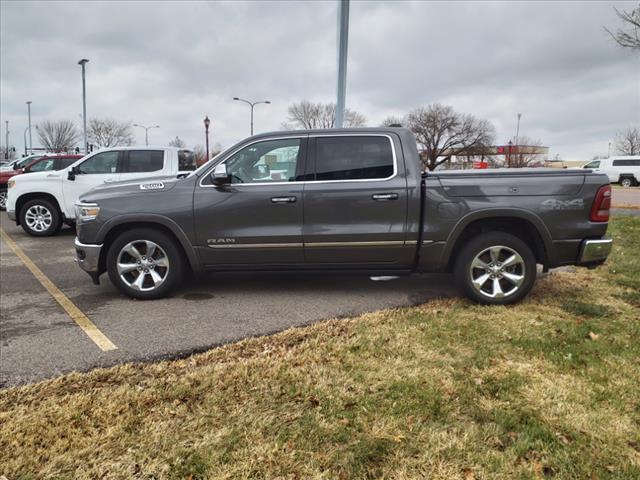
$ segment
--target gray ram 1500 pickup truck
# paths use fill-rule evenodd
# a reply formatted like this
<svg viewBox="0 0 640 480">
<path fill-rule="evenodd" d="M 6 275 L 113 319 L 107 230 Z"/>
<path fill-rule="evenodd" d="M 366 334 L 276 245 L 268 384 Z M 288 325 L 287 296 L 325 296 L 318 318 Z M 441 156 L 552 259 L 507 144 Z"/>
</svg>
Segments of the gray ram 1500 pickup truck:
<svg viewBox="0 0 640 480">
<path fill-rule="evenodd" d="M 96 282 L 105 270 L 114 284 L 126 294 L 139 299 L 161 298 L 178 286 L 185 271 L 328 271 L 338 273 L 355 272 L 368 275 L 395 275 L 426 272 L 453 272 L 462 289 L 475 301 L 490 304 L 510 304 L 523 298 L 534 284 L 537 263 L 546 269 L 563 265 L 597 266 L 606 260 L 612 241 L 606 237 L 611 193 L 608 177 L 585 170 L 521 169 L 422 173 L 415 139 L 411 132 L 400 127 L 279 132 L 256 135 L 239 143 L 184 178 L 138 180 L 96 188 L 82 196 L 77 205 L 76 255 L 78 263 Z"/>
</svg>

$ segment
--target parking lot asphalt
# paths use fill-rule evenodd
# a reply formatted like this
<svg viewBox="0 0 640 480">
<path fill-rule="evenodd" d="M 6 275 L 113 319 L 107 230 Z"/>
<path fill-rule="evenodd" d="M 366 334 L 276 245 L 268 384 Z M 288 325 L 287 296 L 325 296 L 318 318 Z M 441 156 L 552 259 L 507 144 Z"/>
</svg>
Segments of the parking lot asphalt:
<svg viewBox="0 0 640 480">
<path fill-rule="evenodd" d="M 155 301 L 135 301 L 120 294 L 104 275 L 99 286 L 93 285 L 90 278 L 74 264 L 73 229 L 66 228 L 56 237 L 32 238 L 0 212 L 0 225 L 9 237 L 70 302 L 81 311 L 116 348 L 103 351 L 44 287 L 4 240 L 0 238 L 0 387 L 14 386 L 57 376 L 72 371 L 86 371 L 93 368 L 121 363 L 178 357 L 248 337 L 263 335 L 329 318 L 351 316 L 370 311 L 422 303 L 430 298 L 457 295 L 452 279 L 446 275 L 429 275 L 405 277 L 390 281 L 374 281 L 362 276 L 262 275 L 209 275 L 189 280 L 169 298 Z"/>
</svg>

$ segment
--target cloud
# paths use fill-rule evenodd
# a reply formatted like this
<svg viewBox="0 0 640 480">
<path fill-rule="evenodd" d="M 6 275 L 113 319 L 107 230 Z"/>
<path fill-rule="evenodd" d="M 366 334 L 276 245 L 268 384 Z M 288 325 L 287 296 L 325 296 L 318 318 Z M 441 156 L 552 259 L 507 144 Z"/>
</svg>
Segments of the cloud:
<svg viewBox="0 0 640 480">
<path fill-rule="evenodd" d="M 271 100 L 273 104 L 256 106 L 256 131 L 278 130 L 290 103 L 304 98 L 331 102 L 335 98 L 336 6 L 334 2 L 45 2 L 1 2 L 0 7 L 0 121 L 9 120 L 12 143 L 22 149 L 22 133 L 27 125 L 25 100 L 32 100 L 33 122 L 63 117 L 81 123 L 81 91 L 79 58 L 90 58 L 87 68 L 88 115 L 162 126 L 149 132 L 151 141 L 163 144 L 178 135 L 190 145 L 204 142 L 203 116 L 212 118 L 212 141 L 228 146 L 249 133 L 249 107 L 231 100 L 233 96 Z M 414 107 L 436 101 L 453 105 L 456 109 L 489 119 L 496 125 L 499 142 L 514 136 L 516 113 L 522 112 L 522 134 L 539 139 L 566 158 L 585 158 L 604 153 L 616 130 L 640 122 L 640 56 L 617 47 L 601 27 L 618 25 L 612 6 L 632 9 L 635 3 L 515 2 L 510 3 L 462 2 L 351 2 L 347 104 L 365 114 L 371 125 L 377 125 L 388 114 L 402 114 Z M 136 131 L 138 143 L 144 142 L 144 131 Z"/>
</svg>

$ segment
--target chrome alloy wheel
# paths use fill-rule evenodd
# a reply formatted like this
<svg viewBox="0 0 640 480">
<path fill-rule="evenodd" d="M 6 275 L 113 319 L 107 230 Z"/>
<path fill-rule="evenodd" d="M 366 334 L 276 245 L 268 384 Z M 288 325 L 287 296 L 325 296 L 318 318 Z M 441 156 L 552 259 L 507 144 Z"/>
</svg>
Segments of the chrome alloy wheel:
<svg viewBox="0 0 640 480">
<path fill-rule="evenodd" d="M 51 227 L 53 220 L 52 214 L 48 208 L 42 205 L 36 205 L 31 206 L 27 211 L 25 215 L 25 222 L 30 229 L 37 232 L 43 232 Z"/>
<path fill-rule="evenodd" d="M 6 209 L 7 195 L 7 191 L 5 190 L 1 191 L 0 192 L 0 208 L 2 209 Z"/>
<path fill-rule="evenodd" d="M 489 298 L 503 298 L 512 295 L 518 291 L 525 279 L 525 263 L 522 257 L 512 248 L 504 246 L 493 246 L 484 250 L 476 256 L 471 263 L 469 272 L 474 289 L 480 294 Z"/>
<path fill-rule="evenodd" d="M 120 278 L 127 286 L 135 290 L 144 291 L 151 291 L 157 289 L 166 279 L 170 268 L 167 253 L 157 244 L 148 240 L 136 240 L 125 245 L 118 254 L 116 267 Z"/>
</svg>

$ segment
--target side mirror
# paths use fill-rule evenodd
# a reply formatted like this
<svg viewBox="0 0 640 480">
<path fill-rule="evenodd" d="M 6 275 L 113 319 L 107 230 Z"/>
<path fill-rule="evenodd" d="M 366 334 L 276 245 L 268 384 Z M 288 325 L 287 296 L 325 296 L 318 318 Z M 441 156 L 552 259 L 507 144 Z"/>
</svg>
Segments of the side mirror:
<svg viewBox="0 0 640 480">
<path fill-rule="evenodd" d="M 80 173 L 80 170 L 78 166 L 73 166 L 68 172 L 67 178 L 71 181 L 74 181 L 77 174 Z"/>
<path fill-rule="evenodd" d="M 221 186 L 226 185 L 231 183 L 231 176 L 228 174 L 225 162 L 216 166 L 211 174 L 211 181 L 214 186 Z"/>
</svg>

